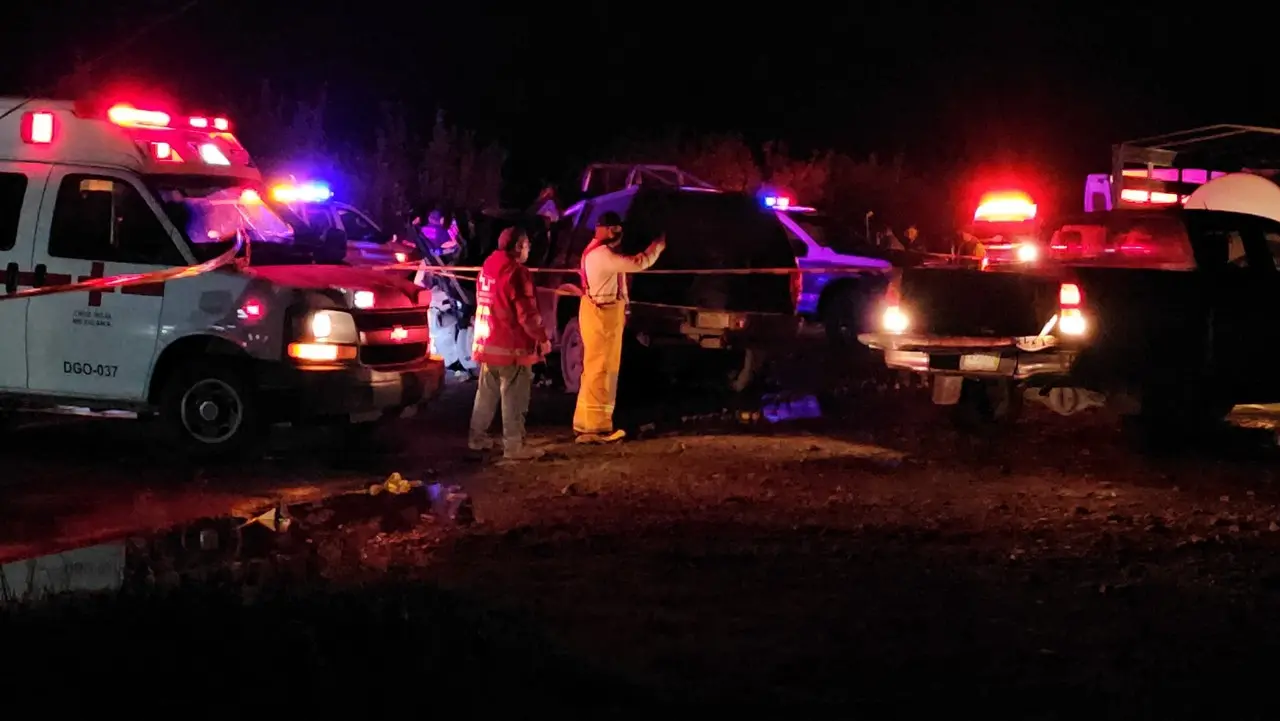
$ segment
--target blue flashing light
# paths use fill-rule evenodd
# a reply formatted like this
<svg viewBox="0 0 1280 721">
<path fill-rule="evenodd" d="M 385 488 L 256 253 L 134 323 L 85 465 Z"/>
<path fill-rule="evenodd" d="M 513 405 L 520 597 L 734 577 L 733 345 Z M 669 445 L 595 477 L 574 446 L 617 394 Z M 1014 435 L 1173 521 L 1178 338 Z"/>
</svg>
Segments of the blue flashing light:
<svg viewBox="0 0 1280 721">
<path fill-rule="evenodd" d="M 771 208 L 777 210 L 787 210 L 792 207 L 792 200 L 789 196 L 770 195 L 766 195 L 763 200 L 765 207 Z"/>
<path fill-rule="evenodd" d="M 318 203 L 328 201 L 333 197 L 333 193 L 327 184 L 319 182 L 310 182 L 299 184 L 279 184 L 272 187 L 271 192 L 272 198 L 278 202 L 286 204 L 299 203 Z"/>
</svg>

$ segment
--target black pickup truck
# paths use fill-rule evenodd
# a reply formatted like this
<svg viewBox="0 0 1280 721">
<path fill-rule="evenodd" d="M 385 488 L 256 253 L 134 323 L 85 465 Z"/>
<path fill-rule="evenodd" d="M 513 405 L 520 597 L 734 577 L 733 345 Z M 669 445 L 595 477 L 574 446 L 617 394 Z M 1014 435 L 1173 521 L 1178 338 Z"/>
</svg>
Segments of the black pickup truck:
<svg viewBox="0 0 1280 721">
<path fill-rule="evenodd" d="M 858 336 L 863 344 L 883 351 L 888 367 L 931 375 L 934 403 L 958 407 L 961 418 L 994 421 L 1014 416 L 1023 399 L 1038 400 L 1064 416 L 1094 406 L 1107 406 L 1155 431 L 1189 431 L 1222 419 L 1236 403 L 1280 402 L 1280 377 L 1271 366 L 1271 356 L 1280 346 L 1266 339 L 1280 335 L 1280 271 L 1280 223 L 1266 217 L 1219 210 L 1176 209 L 1161 211 L 1121 210 L 1077 216 L 1046 230 L 1046 261 L 1015 271 L 909 267 L 892 281 L 881 311 L 881 329 Z"/>
</svg>

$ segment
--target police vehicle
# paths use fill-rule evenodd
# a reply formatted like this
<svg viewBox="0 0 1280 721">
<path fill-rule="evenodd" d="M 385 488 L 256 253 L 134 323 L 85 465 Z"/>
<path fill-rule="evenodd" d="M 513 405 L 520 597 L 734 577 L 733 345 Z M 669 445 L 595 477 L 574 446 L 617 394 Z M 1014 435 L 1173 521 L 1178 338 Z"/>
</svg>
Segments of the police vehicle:
<svg viewBox="0 0 1280 721">
<path fill-rule="evenodd" d="M 803 317 L 822 322 L 829 337 L 836 343 L 852 343 L 857 333 L 871 323 L 867 320 L 875 307 L 874 300 L 880 297 L 888 283 L 888 275 L 893 266 L 889 260 L 860 253 L 853 243 L 841 242 L 839 227 L 812 207 L 796 205 L 790 195 L 768 194 L 762 198 L 763 205 L 774 210 L 787 235 L 800 268 L 811 271 L 802 275 L 796 312 Z"/>
<path fill-rule="evenodd" d="M 345 243 L 345 263 L 359 267 L 374 267 L 405 263 L 419 260 L 421 254 L 414 243 L 382 230 L 368 215 L 351 205 L 333 200 L 333 192 L 326 183 L 316 181 L 304 182 L 283 182 L 272 185 L 268 197 L 279 213 L 295 225 L 304 224 L 318 236 L 340 230 Z"/>
<path fill-rule="evenodd" d="M 440 388 L 443 365 L 430 355 L 427 309 L 415 306 L 414 288 L 391 276 L 341 265 L 317 265 L 300 250 L 291 227 L 263 201 L 262 177 L 226 119 L 126 104 L 29 98 L 0 98 L 0 319 L 8 337 L 0 349 L 0 409 L 81 409 L 157 415 L 177 441 L 191 450 L 224 452 L 253 442 L 268 423 L 326 420 L 360 424 L 411 414 Z M 229 256 L 241 246 L 237 261 L 206 272 L 155 282 L 25 297 L 21 290 L 90 280 L 174 270 Z"/>
</svg>

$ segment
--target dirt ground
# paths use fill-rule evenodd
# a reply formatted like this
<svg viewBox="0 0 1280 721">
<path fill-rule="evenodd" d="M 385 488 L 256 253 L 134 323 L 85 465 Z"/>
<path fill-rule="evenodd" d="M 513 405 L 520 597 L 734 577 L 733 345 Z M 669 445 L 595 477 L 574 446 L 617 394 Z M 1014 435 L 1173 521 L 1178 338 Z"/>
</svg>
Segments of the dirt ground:
<svg viewBox="0 0 1280 721">
<path fill-rule="evenodd" d="M 442 679 L 446 699 L 466 690 L 466 716 L 513 706 L 535 710 L 734 710 L 749 716 L 913 717 L 962 709 L 1015 718 L 1272 718 L 1274 704 L 1264 673 L 1280 640 L 1280 503 L 1273 417 L 1254 412 L 1203 445 L 1155 459 L 1132 451 L 1108 417 L 1061 418 L 1031 409 L 1014 427 L 974 434 L 955 431 L 919 391 L 847 373 L 847 361 L 811 344 L 778 364 L 775 393 L 734 406 L 707 395 L 663 396 L 633 403 L 629 421 L 640 437 L 613 448 L 578 447 L 566 441 L 569 399 L 540 392 L 530 422 L 547 458 L 525 463 L 467 459 L 463 452 L 470 388 L 452 388 L 434 415 L 365 456 L 349 455 L 340 466 L 288 456 L 218 471 L 211 477 L 279 473 L 333 479 L 372 477 L 391 470 L 426 473 L 462 484 L 473 498 L 478 523 L 468 527 L 425 521 L 412 531 L 362 536 L 359 556 L 323 572 L 325 582 L 200 629 L 187 606 L 172 600 L 149 613 L 101 608 L 101 644 L 126 630 L 150 638 L 164 629 L 166 655 L 228 643 L 260 627 L 292 640 L 293 684 L 320 686 L 343 674 L 377 679 L 382 658 L 395 656 L 398 669 Z M 66 624 L 50 610 L 0 619 L 0 638 L 43 637 Z M 242 673 L 269 673 L 270 663 L 244 658 Z"/>
</svg>

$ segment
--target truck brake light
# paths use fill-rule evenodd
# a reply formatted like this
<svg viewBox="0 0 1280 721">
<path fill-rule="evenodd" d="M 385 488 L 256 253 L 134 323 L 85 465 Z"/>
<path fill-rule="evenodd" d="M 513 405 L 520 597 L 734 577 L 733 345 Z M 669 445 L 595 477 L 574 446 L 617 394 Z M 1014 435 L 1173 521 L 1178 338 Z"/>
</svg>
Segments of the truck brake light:
<svg viewBox="0 0 1280 721">
<path fill-rule="evenodd" d="M 1082 302 L 1082 295 L 1078 285 L 1071 283 L 1062 283 L 1060 286 L 1059 299 L 1061 308 L 1078 308 Z"/>
<path fill-rule="evenodd" d="M 1084 299 L 1080 287 L 1074 283 L 1061 283 L 1059 291 L 1059 300 L 1060 310 L 1058 320 L 1058 328 L 1063 335 L 1074 336 L 1080 336 L 1086 333 L 1088 325 L 1082 309 Z"/>
<path fill-rule="evenodd" d="M 881 317 L 881 325 L 883 330 L 890 333 L 899 334 L 904 332 L 910 327 L 910 318 L 901 307 L 900 276 L 895 276 L 887 287 L 884 296 L 884 310 Z"/>
</svg>

